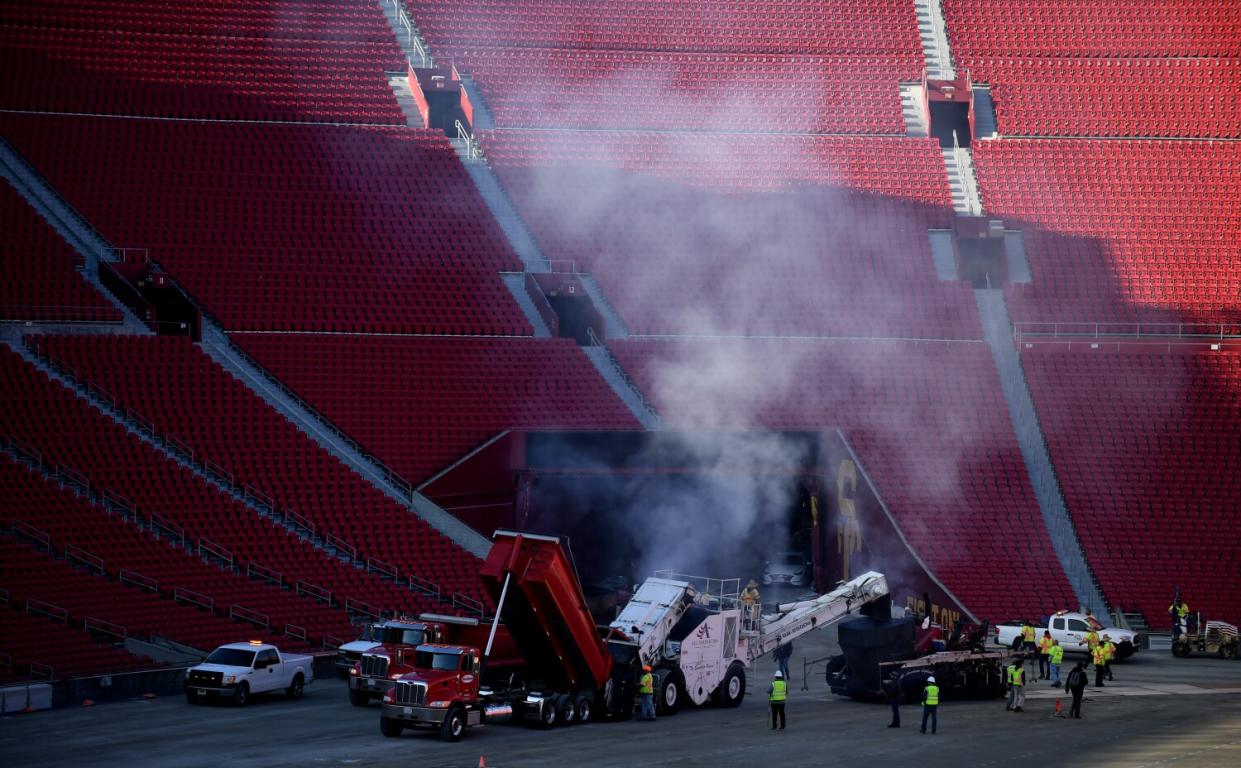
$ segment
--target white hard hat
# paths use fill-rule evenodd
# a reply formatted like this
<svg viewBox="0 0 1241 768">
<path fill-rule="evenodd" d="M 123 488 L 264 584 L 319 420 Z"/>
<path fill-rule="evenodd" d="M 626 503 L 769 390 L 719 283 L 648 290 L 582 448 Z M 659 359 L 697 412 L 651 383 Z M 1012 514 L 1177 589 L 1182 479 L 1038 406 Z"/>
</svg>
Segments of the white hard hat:
<svg viewBox="0 0 1241 768">
<path fill-rule="evenodd" d="M 777 670 L 776 672 L 775 670 L 774 677 L 777 678 L 782 678 L 783 676 L 781 671 Z"/>
<path fill-rule="evenodd" d="M 929 676 L 927 680 L 927 683 L 934 683 L 936 682 L 934 676 Z"/>
</svg>

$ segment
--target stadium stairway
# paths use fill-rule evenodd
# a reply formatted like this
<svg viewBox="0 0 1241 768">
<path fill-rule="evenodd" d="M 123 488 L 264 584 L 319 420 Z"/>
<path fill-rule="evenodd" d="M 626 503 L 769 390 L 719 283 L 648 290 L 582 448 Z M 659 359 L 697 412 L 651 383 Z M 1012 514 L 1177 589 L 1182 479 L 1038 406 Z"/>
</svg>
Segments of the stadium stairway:
<svg viewBox="0 0 1241 768">
<path fill-rule="evenodd" d="M 975 297 L 986 339 L 999 374 L 1001 386 L 1017 439 L 1046 528 L 1062 568 L 1081 606 L 1092 609 L 1097 615 L 1106 610 L 1106 603 L 1087 562 L 1073 522 L 1066 507 L 1013 340 L 1013 332 L 1002 288 L 975 289 Z"/>
<path fill-rule="evenodd" d="M 374 485 L 470 553 L 478 557 L 485 557 L 490 550 L 490 541 L 419 493 L 389 470 L 363 454 L 353 443 L 237 349 L 219 327 L 204 317 L 202 348 L 213 360 L 235 376 L 265 402 L 287 418 L 305 434 L 342 462 L 359 473 Z"/>
<path fill-rule="evenodd" d="M 919 32 L 921 37 L 928 76 L 934 79 L 955 79 L 956 75 L 946 31 L 946 24 L 940 0 L 915 0 L 915 7 L 918 19 Z"/>
<path fill-rule="evenodd" d="M 196 463 L 167 445 L 156 440 L 134 419 L 108 402 L 89 387 L 75 381 L 25 344 L 9 343 L 9 347 L 45 375 L 68 388 L 78 397 L 91 405 L 106 418 L 112 420 L 141 441 L 185 468 L 206 484 L 222 492 L 260 517 L 272 518 L 277 512 L 235 488 L 224 478 L 218 476 L 202 464 Z M 348 562 L 324 537 L 312 534 L 276 517 L 275 522 L 329 557 L 336 557 Z M 484 556 L 489 549 L 489 543 L 486 538 L 467 528 Z M 450 516 L 427 499 L 426 503 L 445 516 Z M 451 522 L 457 527 L 465 528 L 464 524 L 452 517 Z M 452 601 L 447 595 L 439 600 L 446 605 Z M 235 375 L 235 369 L 225 368 Z"/>
<path fill-rule="evenodd" d="M 652 430 L 661 428 L 661 422 L 654 407 L 645 396 L 637 384 L 624 370 L 620 363 L 602 343 L 581 348 L 595 368 L 645 429 Z"/>
<path fill-rule="evenodd" d="M 543 318 L 539 313 L 531 297 L 526 288 L 526 273 L 512 272 L 500 273 L 501 279 L 511 294 L 532 327 L 536 338 L 551 338 L 551 332 Z"/>
<path fill-rule="evenodd" d="M 130 308 L 118 300 L 99 280 L 99 260 L 102 254 L 113 252 L 113 246 L 61 198 L 46 182 L 4 139 L 0 137 L 0 173 L 29 204 L 66 242 L 83 256 L 86 268 L 81 271 L 82 276 L 123 315 L 122 326 L 108 325 L 108 333 L 148 333 L 147 329 Z"/>
</svg>

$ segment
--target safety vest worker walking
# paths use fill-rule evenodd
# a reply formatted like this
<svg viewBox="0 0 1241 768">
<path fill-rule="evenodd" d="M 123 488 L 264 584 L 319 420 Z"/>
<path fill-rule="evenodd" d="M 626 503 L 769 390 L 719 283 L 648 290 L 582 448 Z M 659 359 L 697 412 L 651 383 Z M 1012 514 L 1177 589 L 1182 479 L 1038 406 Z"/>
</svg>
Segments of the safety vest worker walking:
<svg viewBox="0 0 1241 768">
<path fill-rule="evenodd" d="M 1039 658 L 1039 680 L 1050 679 L 1050 651 L 1053 641 L 1049 630 L 1045 630 L 1043 635 L 1039 640 L 1038 644 Z"/>
<path fill-rule="evenodd" d="M 768 689 L 769 702 L 771 713 L 771 726 L 773 730 L 777 730 L 777 719 L 779 724 L 778 729 L 782 731 L 785 727 L 785 705 L 787 698 L 787 684 L 781 672 L 777 670 L 774 674 L 773 680 Z"/>
<path fill-rule="evenodd" d="M 921 733 L 925 734 L 928 717 L 931 721 L 932 728 L 931 733 L 934 735 L 937 731 L 937 712 L 940 692 L 933 675 L 927 678 L 927 684 L 923 692 L 923 713 L 921 725 Z"/>
<path fill-rule="evenodd" d="M 1106 651 L 1104 646 L 1101 644 L 1095 646 L 1091 653 L 1091 660 L 1095 667 L 1095 687 L 1104 687 L 1103 681 L 1106 671 Z"/>
<path fill-rule="evenodd" d="M 1058 640 L 1053 639 L 1049 654 L 1049 659 L 1051 670 L 1052 686 L 1060 686 L 1060 672 L 1064 654 L 1064 648 L 1058 644 Z"/>
<path fill-rule="evenodd" d="M 641 707 L 638 720 L 649 721 L 656 721 L 656 716 L 653 698 L 654 690 L 652 668 L 646 664 L 639 679 L 639 699 Z"/>
</svg>

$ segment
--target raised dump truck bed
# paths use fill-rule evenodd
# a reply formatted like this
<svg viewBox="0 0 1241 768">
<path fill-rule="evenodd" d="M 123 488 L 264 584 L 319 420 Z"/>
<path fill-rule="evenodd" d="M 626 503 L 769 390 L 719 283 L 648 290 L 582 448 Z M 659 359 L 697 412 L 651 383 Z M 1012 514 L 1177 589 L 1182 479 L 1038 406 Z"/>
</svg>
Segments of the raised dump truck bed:
<svg viewBox="0 0 1241 768">
<path fill-rule="evenodd" d="M 582 690 L 602 688 L 611 674 L 612 660 L 598 634 L 572 560 L 558 537 L 501 530 L 495 533 L 493 546 L 480 571 L 481 580 L 497 606 L 497 610 L 526 661 L 528 674 L 549 688 L 559 690 Z"/>
</svg>

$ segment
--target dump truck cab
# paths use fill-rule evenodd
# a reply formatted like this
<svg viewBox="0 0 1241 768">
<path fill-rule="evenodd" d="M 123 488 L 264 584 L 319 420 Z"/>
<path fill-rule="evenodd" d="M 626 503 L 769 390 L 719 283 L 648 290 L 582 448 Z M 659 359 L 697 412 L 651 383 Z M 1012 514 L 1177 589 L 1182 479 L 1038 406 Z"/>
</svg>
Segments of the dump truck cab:
<svg viewBox="0 0 1241 768">
<path fill-rule="evenodd" d="M 437 643 L 443 640 L 445 632 L 444 623 L 407 619 L 385 621 L 375 632 L 375 644 L 365 652 L 351 670 L 349 680 L 349 700 L 356 706 L 366 706 L 371 699 L 379 699 L 391 688 L 397 678 L 414 670 L 415 666 L 413 658 L 417 648 L 424 643 Z"/>
</svg>

